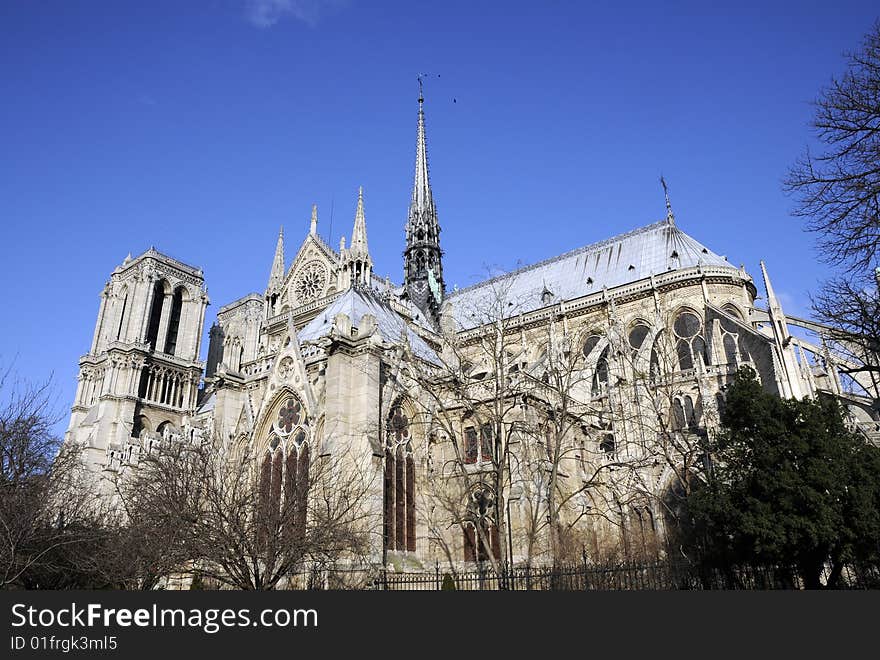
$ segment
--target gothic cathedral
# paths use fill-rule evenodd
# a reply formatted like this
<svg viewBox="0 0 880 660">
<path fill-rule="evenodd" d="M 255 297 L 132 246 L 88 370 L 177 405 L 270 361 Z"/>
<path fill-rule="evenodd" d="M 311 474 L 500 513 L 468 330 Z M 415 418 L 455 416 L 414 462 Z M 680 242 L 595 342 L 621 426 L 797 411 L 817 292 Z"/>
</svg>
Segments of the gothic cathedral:
<svg viewBox="0 0 880 660">
<path fill-rule="evenodd" d="M 446 290 L 440 224 L 429 177 L 424 102 L 419 93 L 415 169 L 403 246 L 403 280 L 398 284 L 376 276 L 368 243 L 363 191 L 359 191 L 350 241 L 331 247 L 317 233 L 317 209 L 290 265 L 285 258 L 284 233 L 279 234 L 265 292 L 248 294 L 221 307 L 210 330 L 206 361 L 199 359 L 208 299 L 203 271 L 151 249 L 116 266 L 104 288 L 91 347 L 80 360 L 78 385 L 65 441 L 82 444 L 98 479 L 136 468 L 138 457 L 161 442 L 236 443 L 292 478 L 308 479 L 310 465 L 324 457 L 343 454 L 370 483 L 365 503 L 375 517 L 373 562 L 400 570 L 421 570 L 441 562 L 464 567 L 491 557 L 513 562 L 533 561 L 562 551 L 545 521 L 564 522 L 591 556 L 644 549 L 664 535 L 663 493 L 675 488 L 676 456 L 659 456 L 658 437 L 696 443 L 717 421 L 725 386 L 742 364 L 753 368 L 766 390 L 797 398 L 823 393 L 841 397 L 856 424 L 869 436 L 878 432 L 868 398 L 848 391 L 840 375 L 849 365 L 820 340 L 812 342 L 789 332 L 794 325 L 821 335 L 821 326 L 786 316 L 761 262 L 766 307 L 758 307 L 755 279 L 680 229 L 668 201 L 662 220 L 462 289 Z"/>
</svg>

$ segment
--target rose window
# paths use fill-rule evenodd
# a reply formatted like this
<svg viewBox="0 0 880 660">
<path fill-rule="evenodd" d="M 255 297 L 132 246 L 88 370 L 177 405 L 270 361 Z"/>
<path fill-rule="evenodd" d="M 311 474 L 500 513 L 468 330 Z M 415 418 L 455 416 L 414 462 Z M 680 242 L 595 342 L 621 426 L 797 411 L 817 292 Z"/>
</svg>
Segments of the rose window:
<svg viewBox="0 0 880 660">
<path fill-rule="evenodd" d="M 388 432 L 390 444 L 399 444 L 409 439 L 409 432 L 408 428 L 409 424 L 407 416 L 402 411 L 399 407 L 393 411 L 389 425 Z"/>
<path fill-rule="evenodd" d="M 291 398 L 286 401 L 279 412 L 277 423 L 278 428 L 286 434 L 289 434 L 295 427 L 301 423 L 303 415 L 302 407 L 299 401 L 295 398 Z"/>
<path fill-rule="evenodd" d="M 319 261 L 313 261 L 302 268 L 295 281 L 295 290 L 297 298 L 300 302 L 308 302 L 318 297 L 325 287 L 327 280 L 327 275 L 325 267 Z"/>
</svg>

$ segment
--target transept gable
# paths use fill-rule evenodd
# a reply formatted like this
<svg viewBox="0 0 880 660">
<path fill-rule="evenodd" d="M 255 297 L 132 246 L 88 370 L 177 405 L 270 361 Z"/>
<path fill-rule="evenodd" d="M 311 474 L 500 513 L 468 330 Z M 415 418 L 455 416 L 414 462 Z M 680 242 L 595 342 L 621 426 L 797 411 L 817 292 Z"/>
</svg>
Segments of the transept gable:
<svg viewBox="0 0 880 660">
<path fill-rule="evenodd" d="M 293 309 L 314 300 L 337 292 L 337 275 L 339 256 L 316 234 L 307 234 L 284 278 L 281 302 Z"/>
<path fill-rule="evenodd" d="M 255 417 L 254 432 L 254 441 L 258 443 L 264 440 L 273 428 L 277 426 L 281 409 L 292 399 L 291 413 L 284 418 L 294 418 L 294 412 L 301 417 L 296 420 L 297 424 L 314 425 L 317 418 L 317 403 L 307 374 L 305 365 L 294 330 L 291 326 L 281 342 L 281 347 L 273 362 L 266 388 Z"/>
</svg>

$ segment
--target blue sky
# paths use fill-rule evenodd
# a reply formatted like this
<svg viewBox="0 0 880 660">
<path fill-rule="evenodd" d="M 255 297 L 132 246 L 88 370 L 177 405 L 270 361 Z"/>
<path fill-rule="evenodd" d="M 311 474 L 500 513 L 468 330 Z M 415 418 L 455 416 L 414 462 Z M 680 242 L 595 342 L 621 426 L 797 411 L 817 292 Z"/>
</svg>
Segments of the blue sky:
<svg viewBox="0 0 880 660">
<path fill-rule="evenodd" d="M 808 293 L 828 271 L 816 261 L 812 235 L 804 234 L 779 181 L 810 140 L 811 99 L 846 65 L 842 53 L 856 48 L 880 12 L 872 2 L 727 3 L 585 2 L 368 2 L 356 0 L 220 0 L 197 2 L 6 2 L 0 3 L 0 216 L 4 239 L 0 273 L 5 283 L 0 360 L 33 381 L 53 377 L 62 414 L 73 401 L 78 357 L 89 349 L 103 284 L 116 264 L 151 247 L 203 268 L 211 297 L 206 330 L 220 306 L 266 285 L 279 225 L 284 224 L 288 261 L 308 229 L 311 204 L 319 204 L 319 232 L 334 245 L 351 231 L 358 187 L 363 184 L 369 240 L 378 274 L 400 281 L 416 127 L 417 73 L 428 73 L 425 90 L 431 176 L 442 229 L 446 284 L 470 285 L 492 267 L 511 269 L 661 219 L 665 213 L 659 175 L 666 177 L 679 226 L 759 279 L 758 259 L 764 259 L 787 311 L 808 314 Z"/>
</svg>

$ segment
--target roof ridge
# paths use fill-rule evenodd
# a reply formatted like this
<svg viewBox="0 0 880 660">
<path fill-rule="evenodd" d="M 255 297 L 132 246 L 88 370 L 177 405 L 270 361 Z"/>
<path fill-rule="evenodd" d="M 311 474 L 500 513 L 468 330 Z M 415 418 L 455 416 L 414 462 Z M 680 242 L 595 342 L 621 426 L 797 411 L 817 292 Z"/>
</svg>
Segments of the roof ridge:
<svg viewBox="0 0 880 660">
<path fill-rule="evenodd" d="M 456 290 L 447 295 L 447 298 L 452 298 L 463 292 L 487 285 L 509 277 L 527 272 L 578 254 L 586 253 L 603 248 L 610 244 L 624 240 L 636 235 L 660 228 L 667 227 L 684 234 L 677 226 L 671 225 L 664 219 L 611 237 L 600 241 L 583 246 L 527 266 L 522 267 L 504 274 L 493 277 Z"/>
<path fill-rule="evenodd" d="M 339 255 L 318 233 L 309 235 L 314 238 L 319 245 L 329 251 L 332 256 L 338 259 Z"/>
<path fill-rule="evenodd" d="M 153 245 L 149 248 L 127 263 L 123 264 L 118 267 L 122 270 L 126 270 L 134 263 L 142 259 L 149 257 L 160 257 L 172 262 L 174 266 L 186 272 L 201 277 L 204 272 L 202 268 L 189 264 L 171 255 L 158 250 Z"/>
</svg>

